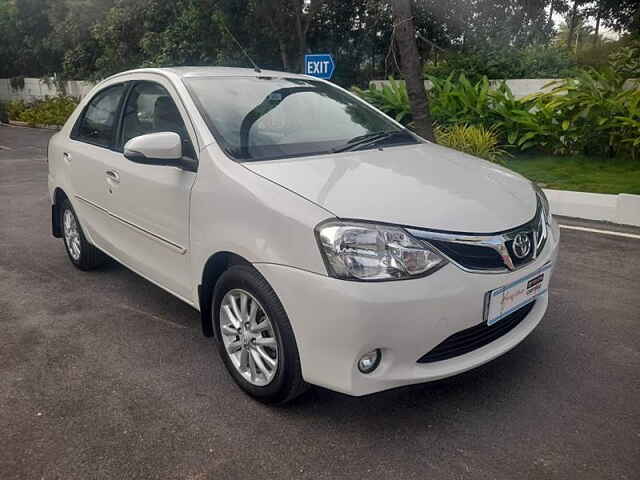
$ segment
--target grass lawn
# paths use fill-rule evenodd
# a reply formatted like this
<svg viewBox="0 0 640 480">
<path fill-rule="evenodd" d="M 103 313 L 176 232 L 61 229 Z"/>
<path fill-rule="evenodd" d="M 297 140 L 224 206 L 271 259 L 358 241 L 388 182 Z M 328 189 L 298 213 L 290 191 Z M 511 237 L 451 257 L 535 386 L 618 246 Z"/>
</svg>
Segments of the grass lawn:
<svg viewBox="0 0 640 480">
<path fill-rule="evenodd" d="M 546 188 L 587 192 L 614 194 L 623 193 L 640 194 L 640 160 L 591 157 L 581 155 L 564 157 L 542 154 L 522 154 L 509 159 L 506 166 L 511 169 L 540 184 Z"/>
</svg>

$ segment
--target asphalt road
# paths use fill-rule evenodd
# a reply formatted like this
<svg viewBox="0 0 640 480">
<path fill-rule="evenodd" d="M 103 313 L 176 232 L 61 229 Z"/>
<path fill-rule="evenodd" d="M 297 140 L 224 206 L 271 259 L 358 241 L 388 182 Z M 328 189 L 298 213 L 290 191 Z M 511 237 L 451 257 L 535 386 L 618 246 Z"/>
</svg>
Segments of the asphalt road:
<svg viewBox="0 0 640 480">
<path fill-rule="evenodd" d="M 0 126 L 0 479 L 123 479 L 127 478 L 194 479 L 261 478 L 360 479 L 638 479 L 640 467 L 640 240 L 564 230 L 559 263 L 552 283 L 550 307 L 540 327 L 516 349 L 492 363 L 462 375 L 439 382 L 398 389 L 363 398 L 353 398 L 316 388 L 287 408 L 266 407 L 248 398 L 231 382 L 209 339 L 202 337 L 196 311 L 116 263 L 87 274 L 72 268 L 61 242 L 50 235 L 50 209 L 47 197 L 45 151 L 49 131 Z"/>
</svg>

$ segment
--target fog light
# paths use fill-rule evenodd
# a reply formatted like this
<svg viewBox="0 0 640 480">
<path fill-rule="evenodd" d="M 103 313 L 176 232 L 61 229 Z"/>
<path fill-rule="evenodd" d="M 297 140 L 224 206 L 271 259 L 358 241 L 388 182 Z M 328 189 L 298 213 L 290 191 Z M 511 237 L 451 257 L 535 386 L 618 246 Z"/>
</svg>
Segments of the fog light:
<svg viewBox="0 0 640 480">
<path fill-rule="evenodd" d="M 371 351 L 364 354 L 358 361 L 358 368 L 363 374 L 368 374 L 374 371 L 379 365 L 381 360 L 382 354 L 379 348 Z"/>
</svg>

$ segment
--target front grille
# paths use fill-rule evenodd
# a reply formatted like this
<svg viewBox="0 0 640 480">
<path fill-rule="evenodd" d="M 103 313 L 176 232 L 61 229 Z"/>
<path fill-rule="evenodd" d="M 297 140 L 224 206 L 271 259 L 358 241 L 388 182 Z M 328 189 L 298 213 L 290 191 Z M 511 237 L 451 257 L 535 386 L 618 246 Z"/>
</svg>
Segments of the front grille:
<svg viewBox="0 0 640 480">
<path fill-rule="evenodd" d="M 500 269 L 504 268 L 504 263 L 500 255 L 495 249 L 482 246 L 436 240 L 430 239 L 428 242 L 437 248 L 443 253 L 451 258 L 458 263 L 467 268 L 475 270 L 481 270 Z"/>
<path fill-rule="evenodd" d="M 415 237 L 436 248 L 443 254 L 460 266 L 471 271 L 496 271 L 515 270 L 533 261 L 542 250 L 547 240 L 546 221 L 545 213 L 539 204 L 535 217 L 525 224 L 510 230 L 491 234 L 474 234 L 431 231 L 419 229 L 408 229 L 409 233 Z M 517 255 L 523 253 L 523 242 L 528 239 L 529 248 L 528 252 L 522 259 Z M 518 242 L 517 253 L 514 249 L 514 242 Z M 523 241 L 523 234 L 527 237 Z"/>
<path fill-rule="evenodd" d="M 524 306 L 505 317 L 493 325 L 489 326 L 484 322 L 480 324 L 458 332 L 448 337 L 434 348 L 419 359 L 417 363 L 428 363 L 441 361 L 459 356 L 470 352 L 486 345 L 501 337 L 506 334 L 518 325 L 529 313 L 535 303 L 535 301 Z"/>
</svg>

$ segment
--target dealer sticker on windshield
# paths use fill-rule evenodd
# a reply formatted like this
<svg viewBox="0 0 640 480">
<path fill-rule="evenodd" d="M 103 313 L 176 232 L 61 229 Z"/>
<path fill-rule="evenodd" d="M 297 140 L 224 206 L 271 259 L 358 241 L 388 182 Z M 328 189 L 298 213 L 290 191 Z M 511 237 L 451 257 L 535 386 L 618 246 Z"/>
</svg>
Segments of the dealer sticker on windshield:
<svg viewBox="0 0 640 480">
<path fill-rule="evenodd" d="M 494 324 L 533 300 L 540 295 L 546 292 L 549 284 L 551 263 L 549 263 L 540 269 L 512 283 L 488 292 L 485 302 L 485 316 L 486 322 L 489 326 Z"/>
</svg>

